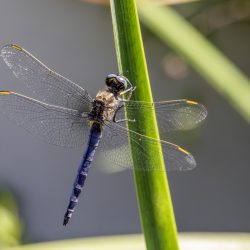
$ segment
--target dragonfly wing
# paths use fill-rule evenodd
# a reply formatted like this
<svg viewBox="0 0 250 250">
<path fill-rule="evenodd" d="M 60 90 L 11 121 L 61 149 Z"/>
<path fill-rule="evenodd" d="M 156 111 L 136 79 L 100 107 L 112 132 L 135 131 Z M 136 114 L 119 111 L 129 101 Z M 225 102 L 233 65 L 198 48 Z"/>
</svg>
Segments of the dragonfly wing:
<svg viewBox="0 0 250 250">
<path fill-rule="evenodd" d="M 177 170 L 181 171 L 184 170 L 190 170 L 196 167 L 196 162 L 192 155 L 185 150 L 178 146 L 165 141 L 159 140 L 145 136 L 133 131 L 130 131 L 130 138 L 137 147 L 137 156 L 141 159 L 145 159 L 145 162 L 150 162 L 152 165 L 145 165 L 143 169 L 135 169 L 138 170 L 153 170 L 155 169 L 162 170 L 158 168 L 159 162 L 151 158 L 150 157 L 147 150 L 144 146 L 149 144 L 151 148 L 151 155 L 158 151 L 160 146 L 161 147 L 165 163 L 168 171 Z M 130 148 L 128 144 L 128 138 L 129 130 L 121 126 L 116 123 L 108 123 L 105 127 L 103 131 L 103 137 L 101 141 L 101 147 L 110 150 L 104 151 L 104 156 L 111 161 L 120 167 L 133 168 L 132 157 L 130 152 Z"/>
<path fill-rule="evenodd" d="M 75 147 L 82 145 L 87 137 L 89 126 L 86 118 L 83 117 L 79 111 L 60 107 L 46 104 L 28 97 L 15 93 L 7 91 L 0 91 L 0 109 L 9 119 L 15 121 L 19 125 L 23 127 L 30 132 L 40 137 L 49 143 L 62 146 Z"/>
<path fill-rule="evenodd" d="M 158 125 L 161 135 L 163 135 L 167 132 L 177 130 L 185 130 L 193 128 L 199 124 L 203 120 L 204 120 L 207 115 L 207 110 L 203 105 L 196 102 L 183 99 L 185 100 L 179 100 L 156 102 L 152 103 L 148 102 L 130 101 L 124 103 L 127 111 L 132 112 L 138 110 L 146 116 L 149 111 L 155 111 L 157 118 Z M 124 107 L 120 113 L 120 117 L 124 116 Z M 136 117 L 128 117 L 131 119 L 136 119 Z M 143 131 L 137 131 L 143 133 Z"/>
<path fill-rule="evenodd" d="M 33 92 L 40 101 L 48 103 L 53 105 L 65 107 L 71 109 L 78 110 L 81 112 L 86 112 L 90 109 L 91 105 L 92 99 L 86 90 L 85 90 L 76 84 L 62 76 L 51 70 L 38 60 L 35 57 L 25 50 L 17 45 L 5 45 L 1 50 L 1 55 L 3 59 L 7 65 L 13 72 L 16 77 L 24 81 L 24 82 Z"/>
</svg>

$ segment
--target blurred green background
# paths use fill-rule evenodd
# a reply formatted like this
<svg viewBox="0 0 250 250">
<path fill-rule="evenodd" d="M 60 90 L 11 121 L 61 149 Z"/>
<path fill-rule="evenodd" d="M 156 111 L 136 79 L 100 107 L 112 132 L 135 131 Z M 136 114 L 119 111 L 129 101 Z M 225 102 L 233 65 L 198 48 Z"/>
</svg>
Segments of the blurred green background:
<svg viewBox="0 0 250 250">
<path fill-rule="evenodd" d="M 241 83 L 248 85 L 250 49 L 250 8 L 248 0 L 229 0 L 225 1 L 203 0 L 190 3 L 171 6 L 189 23 L 201 32 L 207 41 L 217 47 L 245 76 L 231 84 L 227 78 L 231 71 L 220 72 L 226 83 L 218 89 L 214 80 L 204 74 L 204 70 L 192 58 L 202 58 L 205 63 L 201 48 L 192 46 L 192 34 L 184 36 L 182 42 L 185 48 L 181 49 L 173 41 L 168 47 L 162 36 L 153 29 L 149 18 L 142 12 L 142 31 L 151 81 L 154 100 L 166 100 L 186 98 L 197 100 L 205 104 L 209 114 L 205 123 L 193 131 L 169 134 L 169 140 L 187 148 L 195 157 L 199 167 L 192 172 L 170 173 L 169 178 L 177 225 L 180 232 L 204 231 L 239 232 L 250 232 L 249 218 L 250 214 L 249 185 L 250 172 L 249 148 L 250 134 L 247 113 L 250 109 L 246 102 L 245 113 L 239 110 L 237 99 L 228 98 L 228 88 L 234 95 L 243 91 L 245 96 L 250 94 L 241 89 Z M 91 169 L 84 192 L 70 224 L 66 229 L 62 225 L 62 219 L 71 189 L 73 180 L 84 149 L 67 149 L 45 144 L 1 116 L 0 121 L 0 132 L 1 138 L 0 149 L 0 184 L 2 188 L 0 199 L 0 246 L 80 237 L 135 233 L 141 232 L 132 175 L 129 171 L 117 171 L 96 158 Z M 116 61 L 109 5 L 94 5 L 76 0 L 56 0 L 52 1 L 24 0 L 2 0 L 0 6 L 0 44 L 18 43 L 53 69 L 86 88 L 92 96 L 104 86 L 104 78 L 109 73 L 118 71 Z M 28 89 L 12 75 L 2 61 L 0 65 L 1 81 L 1 89 L 11 90 L 32 96 Z M 181 30 L 174 21 L 172 27 L 172 33 L 168 35 L 169 41 Z M 215 61 L 213 67 L 218 70 L 222 65 Z M 151 17 L 160 20 L 153 11 Z M 193 53 L 189 56 L 185 53 L 185 49 Z M 221 75 L 216 69 L 214 76 Z M 163 27 L 165 22 L 172 20 L 162 20 Z M 243 101 L 239 94 L 238 102 Z"/>
</svg>

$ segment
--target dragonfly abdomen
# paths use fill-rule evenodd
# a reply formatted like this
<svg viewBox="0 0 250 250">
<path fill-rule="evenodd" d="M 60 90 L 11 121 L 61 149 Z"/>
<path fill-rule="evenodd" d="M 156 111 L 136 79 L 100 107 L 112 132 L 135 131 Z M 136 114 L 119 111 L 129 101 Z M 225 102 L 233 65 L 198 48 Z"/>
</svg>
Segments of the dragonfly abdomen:
<svg viewBox="0 0 250 250">
<path fill-rule="evenodd" d="M 63 225 L 66 225 L 71 217 L 78 202 L 78 198 L 84 186 L 85 181 L 87 177 L 89 169 L 91 164 L 100 140 L 102 135 L 102 131 L 101 126 L 99 123 L 93 123 L 92 127 L 91 128 L 89 137 L 88 146 L 85 153 L 80 166 L 78 170 L 78 173 L 74 183 L 73 189 L 67 209 L 66 213 L 65 213 Z"/>
</svg>

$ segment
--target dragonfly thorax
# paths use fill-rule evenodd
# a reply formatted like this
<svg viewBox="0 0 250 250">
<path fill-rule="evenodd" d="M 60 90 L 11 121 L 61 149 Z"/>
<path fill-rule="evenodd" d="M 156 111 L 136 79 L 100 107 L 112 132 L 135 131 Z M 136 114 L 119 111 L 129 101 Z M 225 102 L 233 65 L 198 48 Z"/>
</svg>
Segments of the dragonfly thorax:
<svg viewBox="0 0 250 250">
<path fill-rule="evenodd" d="M 103 115 L 105 107 L 105 103 L 103 101 L 99 100 L 98 100 L 95 99 L 93 103 L 92 109 L 88 115 L 90 121 L 96 121 L 102 123 L 103 123 L 104 118 Z"/>
<path fill-rule="evenodd" d="M 111 121 L 113 118 L 114 114 L 117 109 L 119 105 L 119 99 L 117 99 L 115 95 L 109 90 L 103 90 L 98 92 L 94 101 L 93 100 L 92 109 L 88 116 L 90 121 L 95 121 L 102 124 L 106 121 Z"/>
</svg>

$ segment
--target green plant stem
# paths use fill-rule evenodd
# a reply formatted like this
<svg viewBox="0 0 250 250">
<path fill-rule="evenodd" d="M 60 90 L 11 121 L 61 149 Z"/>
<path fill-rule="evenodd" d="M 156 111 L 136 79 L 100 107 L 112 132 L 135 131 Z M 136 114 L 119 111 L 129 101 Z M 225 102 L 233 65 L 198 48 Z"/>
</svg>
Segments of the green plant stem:
<svg viewBox="0 0 250 250">
<path fill-rule="evenodd" d="M 165 43 L 187 60 L 194 69 L 210 83 L 212 87 L 228 100 L 231 105 L 241 114 L 244 119 L 250 123 L 250 80 L 217 49 L 182 17 L 175 11 L 169 7 L 160 8 L 153 5 L 140 5 L 140 16 L 143 23 Z"/>
<path fill-rule="evenodd" d="M 171 198 L 165 171 L 161 148 L 157 148 L 157 152 L 145 143 L 144 147 L 152 160 L 147 161 L 141 157 L 137 151 L 137 145 L 130 141 L 131 148 L 134 165 L 137 169 L 143 169 L 148 166 L 150 167 L 153 163 L 158 162 L 157 167 L 164 171 L 134 171 L 134 175 L 142 225 L 144 233 L 146 244 L 148 250 L 174 250 L 178 249 L 177 233 Z M 133 84 L 137 88 L 133 95 L 134 100 L 152 102 L 152 97 L 143 46 L 141 36 L 135 0 L 111 0 L 111 9 L 115 42 L 119 69 L 120 73 L 128 77 Z M 128 117 L 136 117 L 137 122 L 132 124 L 128 124 L 129 128 L 138 131 L 144 131 L 147 136 L 159 138 L 155 115 L 156 114 L 149 112 L 146 117 L 140 110 L 135 113 L 127 112 Z"/>
</svg>

